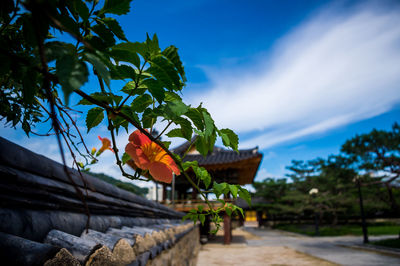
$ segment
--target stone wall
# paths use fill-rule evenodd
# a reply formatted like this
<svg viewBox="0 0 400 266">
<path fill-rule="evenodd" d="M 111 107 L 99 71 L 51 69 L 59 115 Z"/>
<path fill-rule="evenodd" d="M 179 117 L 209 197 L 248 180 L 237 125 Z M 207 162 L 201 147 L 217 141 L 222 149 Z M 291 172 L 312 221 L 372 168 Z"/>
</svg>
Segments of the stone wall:
<svg viewBox="0 0 400 266">
<path fill-rule="evenodd" d="M 147 265 L 184 266 L 195 265 L 199 246 L 199 229 L 190 222 L 183 223 L 181 219 L 184 214 L 120 189 L 86 174 L 82 178 L 76 170 L 67 169 L 75 185 L 71 185 L 62 165 L 8 141 L 0 137 L 0 260 L 2 265 L 44 265 L 48 266 L 63 265 L 122 265 L 143 266 Z M 90 222 L 86 230 L 87 217 L 84 213 L 83 205 L 76 192 L 76 187 L 83 193 L 90 213 Z"/>
<path fill-rule="evenodd" d="M 164 251 L 158 256 L 154 259 L 150 260 L 147 265 L 150 266 L 180 266 L 178 265 L 187 266 L 195 266 L 197 262 L 197 258 L 200 248 L 199 233 L 199 229 L 200 228 L 196 227 L 180 239 L 171 249 Z"/>
</svg>

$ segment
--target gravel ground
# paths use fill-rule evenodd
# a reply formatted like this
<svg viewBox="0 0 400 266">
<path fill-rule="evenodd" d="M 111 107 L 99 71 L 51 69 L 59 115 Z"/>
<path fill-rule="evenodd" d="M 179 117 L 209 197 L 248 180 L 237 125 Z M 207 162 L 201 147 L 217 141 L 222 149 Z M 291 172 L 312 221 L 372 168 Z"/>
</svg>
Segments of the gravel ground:
<svg viewBox="0 0 400 266">
<path fill-rule="evenodd" d="M 203 246 L 199 254 L 197 266 L 224 265 L 238 265 L 242 266 L 269 265 L 283 266 L 286 265 L 297 265 L 301 266 L 310 265 L 326 266 L 337 265 L 314 257 L 284 246 L 248 246 L 246 241 L 253 241 L 262 240 L 262 238 L 240 229 L 233 230 L 233 240 L 231 245 L 222 245 L 222 232 L 219 232 L 215 240 Z"/>
</svg>

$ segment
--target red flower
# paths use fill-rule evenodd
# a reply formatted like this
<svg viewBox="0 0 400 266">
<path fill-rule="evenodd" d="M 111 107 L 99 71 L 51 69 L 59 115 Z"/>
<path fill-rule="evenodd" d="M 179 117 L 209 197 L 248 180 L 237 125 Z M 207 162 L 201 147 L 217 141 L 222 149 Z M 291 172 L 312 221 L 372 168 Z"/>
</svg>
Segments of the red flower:
<svg viewBox="0 0 400 266">
<path fill-rule="evenodd" d="M 98 137 L 99 139 L 102 143 L 102 147 L 98 150 L 97 155 L 99 155 L 104 151 L 107 149 L 112 151 L 113 152 L 114 152 L 112 148 L 111 147 L 111 141 L 107 138 L 101 138 L 99 135 Z"/>
<path fill-rule="evenodd" d="M 172 173 L 173 171 L 176 175 L 180 175 L 180 171 L 171 156 L 170 156 L 156 143 L 151 141 L 146 135 L 142 133 L 138 130 L 135 130 L 129 137 L 129 142 L 126 146 L 125 151 L 133 160 L 136 166 L 144 170 L 149 170 L 150 174 L 155 180 L 167 183 L 171 183 L 172 179 Z"/>
</svg>

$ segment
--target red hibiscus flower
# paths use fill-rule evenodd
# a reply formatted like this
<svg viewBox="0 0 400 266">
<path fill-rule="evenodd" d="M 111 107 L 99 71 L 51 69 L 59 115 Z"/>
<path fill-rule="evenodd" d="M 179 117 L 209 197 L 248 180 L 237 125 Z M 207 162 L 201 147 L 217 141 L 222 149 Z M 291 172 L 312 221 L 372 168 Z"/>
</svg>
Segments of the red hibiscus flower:
<svg viewBox="0 0 400 266">
<path fill-rule="evenodd" d="M 176 164 L 170 156 L 156 143 L 151 141 L 146 135 L 142 133 L 138 130 L 135 130 L 129 137 L 129 143 L 125 146 L 125 151 L 133 160 L 136 166 L 144 170 L 148 170 L 151 175 L 155 180 L 167 183 L 171 183 L 172 179 L 172 173 L 173 171 L 176 175 L 180 175 L 180 171 Z"/>
</svg>

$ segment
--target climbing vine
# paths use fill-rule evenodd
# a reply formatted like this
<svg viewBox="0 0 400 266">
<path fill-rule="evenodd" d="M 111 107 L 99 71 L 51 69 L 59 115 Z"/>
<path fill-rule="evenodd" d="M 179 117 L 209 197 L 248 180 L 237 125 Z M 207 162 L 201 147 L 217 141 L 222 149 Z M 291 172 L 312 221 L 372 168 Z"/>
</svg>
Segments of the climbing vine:
<svg viewBox="0 0 400 266">
<path fill-rule="evenodd" d="M 74 182 L 67 170 L 64 149 L 71 155 L 76 170 L 83 171 L 90 165 L 98 162 L 100 153 L 109 148 L 114 152 L 116 163 L 124 177 L 135 180 L 160 180 L 157 173 L 163 169 L 166 174 L 179 173 L 179 178 L 185 178 L 197 190 L 208 205 L 207 211 L 201 206 L 190 211 L 186 217 L 204 223 L 205 215 L 209 215 L 218 228 L 221 221 L 219 214 L 222 210 L 230 215 L 242 209 L 219 198 L 225 194 L 243 198 L 250 203 L 250 193 L 239 185 L 212 182 L 209 173 L 195 162 L 187 162 L 169 150 L 170 142 L 160 141 L 163 134 L 171 138 L 181 138 L 191 141 L 193 134 L 197 136 L 193 145 L 204 157 L 211 153 L 218 136 L 226 147 L 238 151 L 238 137 L 231 129 L 217 129 L 209 112 L 202 105 L 194 106 L 185 104 L 181 97 L 186 81 L 185 71 L 176 47 L 172 46 L 161 48 L 156 35 L 145 37 L 143 42 L 133 42 L 128 40 L 116 17 L 129 13 L 131 0 L 105 0 L 103 4 L 96 0 L 28 0 L 24 1 L 2 0 L 0 6 L 0 59 L 2 63 L 0 67 L 0 114 L 5 123 L 15 128 L 21 126 L 27 135 L 56 136 L 67 176 Z M 90 106 L 85 119 L 87 132 L 102 123 L 107 123 L 110 139 L 104 137 L 101 151 L 89 150 L 85 143 L 84 134 L 78 126 L 73 114 L 82 112 L 69 107 L 70 94 L 80 95 L 79 105 Z M 133 146 L 117 147 L 115 138 L 121 129 L 129 133 L 140 134 L 140 144 L 130 139 L 126 141 Z M 214 208 L 200 188 L 200 184 L 217 196 L 223 207 Z M 140 158 L 149 158 L 143 141 L 159 155 L 145 163 L 139 163 Z M 97 80 L 97 87 L 85 92 L 82 87 L 91 76 Z M 48 131 L 44 133 L 34 131 L 35 124 L 51 122 Z M 157 121 L 166 121 L 167 125 L 157 136 L 153 127 Z M 136 168 L 135 175 L 128 174 L 124 169 L 131 158 Z M 84 195 L 74 183 L 77 194 L 81 197 L 90 218 Z M 186 172 L 190 167 L 198 179 L 193 181 Z M 115 85 L 115 80 L 123 81 L 124 85 L 120 87 Z"/>
</svg>

